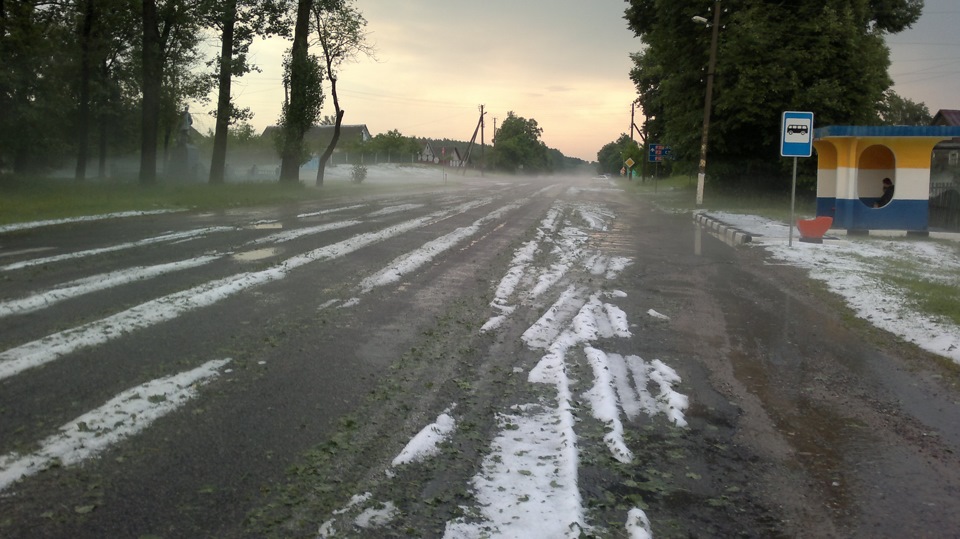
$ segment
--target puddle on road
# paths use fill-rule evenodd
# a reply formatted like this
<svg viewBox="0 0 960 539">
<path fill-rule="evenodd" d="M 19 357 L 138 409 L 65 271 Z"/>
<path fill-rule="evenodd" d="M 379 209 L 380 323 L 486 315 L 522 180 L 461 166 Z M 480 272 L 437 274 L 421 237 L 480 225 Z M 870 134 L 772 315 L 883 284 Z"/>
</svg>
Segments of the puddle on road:
<svg viewBox="0 0 960 539">
<path fill-rule="evenodd" d="M 252 224 L 249 228 L 257 230 L 276 230 L 283 229 L 283 224 L 279 222 L 266 221 L 264 222 L 257 222 Z"/>
<path fill-rule="evenodd" d="M 242 262 L 251 262 L 261 260 L 275 256 L 281 251 L 276 247 L 269 247 L 245 252 L 235 253 L 231 256 L 234 260 Z"/>
<path fill-rule="evenodd" d="M 862 423 L 814 400 L 805 387 L 813 383 L 816 374 L 809 372 L 800 364 L 785 364 L 774 357 L 762 358 L 740 353 L 731 356 L 736 378 L 761 400 L 775 428 L 795 451 L 795 462 L 804 468 L 817 484 L 817 491 L 822 494 L 825 505 L 842 521 L 856 513 L 855 479 L 851 472 L 852 463 L 864 457 L 870 446 L 876 442 Z"/>
<path fill-rule="evenodd" d="M 876 451 L 878 441 L 869 428 L 841 405 L 837 400 L 822 401 L 824 391 L 833 391 L 824 379 L 836 373 L 818 371 L 818 363 L 807 356 L 814 350 L 804 345 L 804 341 L 811 338 L 810 329 L 818 325 L 807 310 L 787 294 L 774 292 L 736 300 L 737 315 L 727 309 L 732 325 L 742 329 L 731 334 L 732 351 L 730 358 L 736 378 L 754 395 L 760 399 L 775 428 L 794 450 L 795 460 L 814 480 L 825 504 L 839 521 L 848 522 L 859 513 L 862 494 L 857 469 L 859 463 L 877 459 Z M 849 358 L 850 367 L 854 368 L 855 359 Z"/>
</svg>

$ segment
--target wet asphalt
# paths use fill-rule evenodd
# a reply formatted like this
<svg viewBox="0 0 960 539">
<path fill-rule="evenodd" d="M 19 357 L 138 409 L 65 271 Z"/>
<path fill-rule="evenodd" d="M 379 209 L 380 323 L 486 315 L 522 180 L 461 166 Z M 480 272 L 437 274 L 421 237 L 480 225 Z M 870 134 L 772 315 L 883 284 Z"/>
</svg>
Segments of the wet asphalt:
<svg viewBox="0 0 960 539">
<path fill-rule="evenodd" d="M 841 302 L 794 268 L 768 263 L 761 250 L 720 235 L 686 215 L 661 211 L 654 196 L 632 194 L 587 179 L 473 179 L 412 193 L 210 213 L 189 212 L 40 228 L 0 235 L 0 265 L 60 253 L 100 248 L 176 231 L 223 225 L 230 229 L 188 241 L 158 244 L 0 273 L 0 298 L 9 299 L 115 269 L 216 253 L 219 260 L 203 267 L 83 296 L 34 313 L 0 318 L 0 350 L 6 350 L 175 292 L 238 273 L 261 270 L 298 253 L 394 225 L 451 204 L 493 195 L 495 204 L 447 217 L 336 259 L 312 264 L 288 276 L 101 345 L 87 347 L 0 381 L 0 455 L 32 451 L 38 440 L 129 387 L 218 358 L 231 358 L 229 369 L 184 407 L 83 465 L 56 467 L 27 478 L 0 494 L 0 537 L 259 537 L 249 515 L 273 502 L 306 453 L 328 444 L 358 410 L 367 410 L 410 349 L 439 346 L 451 363 L 482 360 L 499 343 L 436 343 L 435 329 L 451 318 L 468 327 L 482 324 L 480 313 L 518 244 L 530 238 L 538 222 L 558 198 L 600 202 L 617 214 L 614 226 L 596 239 L 608 253 L 631 257 L 635 262 L 615 286 L 627 293 L 636 354 L 669 362 L 683 378 L 682 390 L 690 397 L 689 428 L 681 432 L 646 423 L 632 426 L 645 434 L 649 452 L 636 470 L 583 466 L 583 491 L 643 497 L 656 537 L 765 536 L 814 537 L 953 537 L 960 529 L 960 378 L 954 366 L 854 319 Z M 356 295 L 360 280 L 399 255 L 477 219 L 498 205 L 530 197 L 521 209 L 486 227 L 474 240 L 392 286 L 366 294 L 355 307 L 338 308 Z M 249 243 L 273 232 L 352 218 L 363 224 L 284 242 L 266 251 Z M 424 383 L 401 417 L 436 414 L 448 401 L 436 385 Z M 623 485 L 650 484 L 649 466 L 673 476 L 662 489 L 632 491 Z M 406 436 L 400 425 L 377 424 L 381 443 Z M 366 218 L 372 211 L 405 203 L 421 205 L 418 209 Z M 641 316 L 652 308 L 671 317 L 667 324 Z M 667 444 L 687 457 L 665 458 Z M 309 217 L 296 216 L 324 210 L 338 210 Z M 596 509 L 605 515 L 621 509 Z"/>
</svg>

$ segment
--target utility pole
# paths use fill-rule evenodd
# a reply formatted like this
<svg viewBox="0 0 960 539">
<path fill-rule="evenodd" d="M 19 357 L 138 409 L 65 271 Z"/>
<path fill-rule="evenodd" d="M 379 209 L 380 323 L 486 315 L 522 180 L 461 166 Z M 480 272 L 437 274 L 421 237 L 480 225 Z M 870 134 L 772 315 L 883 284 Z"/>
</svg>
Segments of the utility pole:
<svg viewBox="0 0 960 539">
<path fill-rule="evenodd" d="M 636 125 L 635 120 L 635 108 L 637 104 L 637 100 L 634 100 L 631 104 L 631 115 L 630 130 L 631 141 L 635 141 L 634 136 L 634 131 L 639 134 L 642 142 L 641 149 L 641 181 L 645 180 L 646 172 L 646 166 L 647 160 L 646 156 L 647 148 L 647 138 L 645 132 Z"/>
<path fill-rule="evenodd" d="M 472 148 L 476 139 L 477 133 L 481 131 L 484 121 L 484 116 L 485 112 L 483 111 L 484 105 L 479 105 L 480 115 L 477 126 L 469 142 L 466 154 L 459 166 L 462 166 L 464 175 L 466 175 L 466 166 L 469 161 L 470 156 L 472 152 Z"/>
<path fill-rule="evenodd" d="M 701 142 L 696 201 L 697 207 L 702 206 L 705 178 L 708 141 L 708 135 L 712 103 L 713 84 L 718 44 L 718 35 L 720 19 L 720 0 L 716 0 L 713 7 L 714 13 L 710 53 L 707 74 L 706 95 L 705 99 L 703 128 Z"/>
<path fill-rule="evenodd" d="M 484 129 L 485 125 L 484 116 L 484 106 L 482 103 L 479 108 L 480 108 L 480 115 L 481 137 L 481 161 L 480 165 L 481 177 L 485 176 L 484 175 L 485 165 L 485 152 Z"/>
</svg>

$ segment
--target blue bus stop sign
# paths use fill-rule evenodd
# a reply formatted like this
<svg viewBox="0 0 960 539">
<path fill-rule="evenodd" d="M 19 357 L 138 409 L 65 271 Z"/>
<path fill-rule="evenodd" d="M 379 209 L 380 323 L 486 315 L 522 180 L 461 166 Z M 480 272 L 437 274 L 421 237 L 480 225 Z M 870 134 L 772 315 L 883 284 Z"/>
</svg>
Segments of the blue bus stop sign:
<svg viewBox="0 0 960 539">
<path fill-rule="evenodd" d="M 808 157 L 812 156 L 814 114 L 810 112 L 785 111 L 782 116 L 781 131 L 781 156 L 788 157 Z"/>
</svg>

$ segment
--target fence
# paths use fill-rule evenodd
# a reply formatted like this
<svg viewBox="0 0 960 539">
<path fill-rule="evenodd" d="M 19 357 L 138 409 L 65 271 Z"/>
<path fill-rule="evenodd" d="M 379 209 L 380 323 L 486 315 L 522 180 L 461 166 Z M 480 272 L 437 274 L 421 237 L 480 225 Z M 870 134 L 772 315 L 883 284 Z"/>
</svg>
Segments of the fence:
<svg viewBox="0 0 960 539">
<path fill-rule="evenodd" d="M 955 232 L 960 232 L 960 186 L 957 182 L 948 184 L 932 184 L 929 211 L 929 227 Z"/>
<path fill-rule="evenodd" d="M 934 150 L 931 169 L 930 197 L 929 202 L 929 226 L 933 229 L 941 229 L 954 232 L 960 232 L 960 161 L 960 153 L 954 144 L 946 143 Z"/>
</svg>

